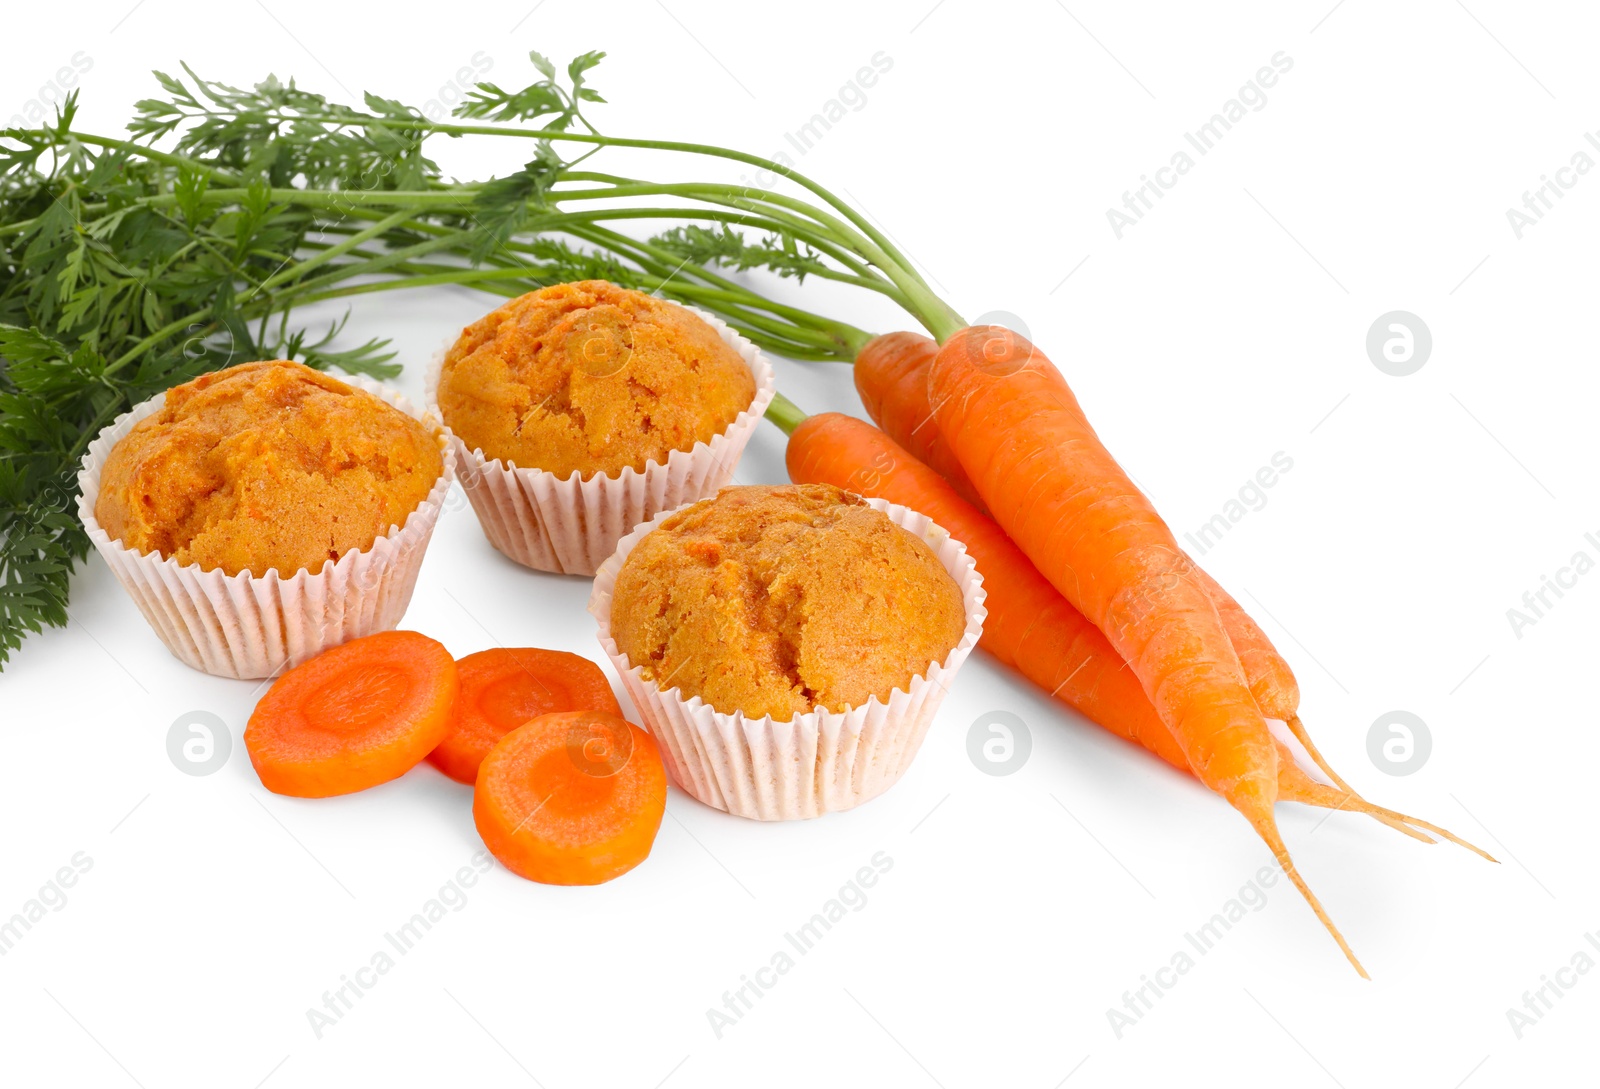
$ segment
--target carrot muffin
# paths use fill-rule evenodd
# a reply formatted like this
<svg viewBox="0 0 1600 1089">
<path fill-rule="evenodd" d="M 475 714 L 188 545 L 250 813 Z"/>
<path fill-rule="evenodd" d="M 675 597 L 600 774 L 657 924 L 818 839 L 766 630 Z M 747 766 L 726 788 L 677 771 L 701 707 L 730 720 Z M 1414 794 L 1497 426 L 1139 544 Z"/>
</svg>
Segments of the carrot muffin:
<svg viewBox="0 0 1600 1089">
<path fill-rule="evenodd" d="M 136 425 L 111 451 L 104 464 L 94 514 L 111 539 L 143 553 L 154 552 L 231 575 L 247 570 L 259 577 L 274 567 L 285 578 L 303 568 L 314 574 L 349 551 L 366 549 L 392 526 L 402 525 L 432 490 L 444 468 L 438 437 L 427 426 L 374 396 L 292 361 L 251 362 L 206 375 L 169 390 L 162 408 Z"/>
<path fill-rule="evenodd" d="M 697 696 L 719 711 L 785 721 L 820 708 L 838 712 L 889 695 L 946 658 L 962 638 L 966 621 L 961 590 L 926 544 L 855 495 L 825 484 L 794 486 L 735 486 L 666 519 L 636 544 L 617 576 L 611 612 L 611 634 L 630 663 L 663 688 L 677 687 L 685 700 Z"/>
<path fill-rule="evenodd" d="M 546 470 L 565 480 L 576 471 L 586 480 L 596 473 L 616 475 L 626 466 L 642 471 L 650 460 L 664 464 L 672 450 L 688 450 L 725 430 L 755 399 L 755 380 L 747 364 L 711 325 L 683 307 L 600 280 L 547 287 L 512 300 L 465 329 L 444 358 L 436 398 L 443 420 L 469 448 L 519 467 Z"/>
</svg>

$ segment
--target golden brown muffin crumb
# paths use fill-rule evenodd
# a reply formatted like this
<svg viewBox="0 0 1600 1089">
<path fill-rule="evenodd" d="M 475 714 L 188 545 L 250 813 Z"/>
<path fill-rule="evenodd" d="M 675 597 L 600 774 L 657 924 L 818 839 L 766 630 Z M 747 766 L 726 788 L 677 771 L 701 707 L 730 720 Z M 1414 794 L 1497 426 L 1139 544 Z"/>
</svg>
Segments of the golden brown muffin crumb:
<svg viewBox="0 0 1600 1089">
<path fill-rule="evenodd" d="M 684 307 L 600 280 L 551 286 L 514 299 L 467 328 L 446 354 L 437 393 L 443 421 L 472 449 L 521 467 L 547 470 L 564 479 L 577 471 L 585 480 L 597 472 L 615 476 L 626 466 L 642 471 L 648 461 L 665 463 L 672 449 L 688 450 L 724 431 L 755 399 L 755 381 L 747 364 L 712 326 Z"/>
<path fill-rule="evenodd" d="M 828 485 L 736 486 L 671 517 L 637 543 L 618 574 L 611 613 L 611 634 L 630 661 L 663 688 L 679 687 L 685 699 L 698 696 L 719 711 L 785 720 L 821 707 L 838 712 L 877 696 L 882 700 L 946 658 L 962 637 L 966 616 L 960 589 L 927 544 L 852 494 Z"/>
<path fill-rule="evenodd" d="M 259 577 L 274 567 L 285 578 L 304 568 L 313 573 L 349 551 L 366 549 L 393 525 L 401 525 L 428 495 L 444 468 L 437 434 L 422 423 L 367 393 L 292 361 L 244 363 L 169 389 L 162 409 L 141 421 L 113 448 L 103 467 L 95 515 L 112 540 L 142 552 L 154 552 L 232 575 L 247 569 Z"/>
</svg>

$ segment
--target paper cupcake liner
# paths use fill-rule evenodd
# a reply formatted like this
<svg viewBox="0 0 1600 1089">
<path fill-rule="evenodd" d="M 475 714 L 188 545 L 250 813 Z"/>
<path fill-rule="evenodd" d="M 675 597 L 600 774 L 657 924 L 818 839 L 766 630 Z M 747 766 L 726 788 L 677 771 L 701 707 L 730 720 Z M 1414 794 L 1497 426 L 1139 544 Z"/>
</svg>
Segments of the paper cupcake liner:
<svg viewBox="0 0 1600 1089">
<path fill-rule="evenodd" d="M 303 569 L 286 579 L 273 569 L 260 578 L 247 571 L 231 576 L 153 552 L 143 553 L 111 540 L 94 515 L 102 468 L 112 448 L 139 422 L 159 410 L 166 400 L 163 392 L 118 417 L 88 446 L 79 475 L 78 513 L 94 545 L 169 650 L 187 665 L 213 675 L 238 679 L 266 678 L 351 639 L 396 627 L 409 604 L 423 557 L 453 478 L 456 453 L 440 430 L 443 471 L 427 496 L 400 527 L 393 527 L 366 550 L 348 552 L 315 575 Z M 426 419 L 402 394 L 358 375 L 340 380 L 374 395 L 414 417 Z"/>
<path fill-rule="evenodd" d="M 794 820 L 850 809 L 883 793 L 903 775 L 915 756 L 953 678 L 978 641 L 986 614 L 981 577 L 964 546 L 924 515 L 876 498 L 866 502 L 927 543 L 961 590 L 966 616 L 964 635 L 946 659 L 891 693 L 887 703 L 874 696 L 864 705 L 842 712 L 819 710 L 785 721 L 719 712 L 697 697 L 685 699 L 677 687 L 664 691 L 621 652 L 611 634 L 610 616 L 616 579 L 627 556 L 640 540 L 673 512 L 663 512 L 625 536 L 597 573 L 588 609 L 599 623 L 599 641 L 617 670 L 645 726 L 658 739 L 669 774 L 677 785 L 701 802 L 732 814 L 759 820 Z"/>
<path fill-rule="evenodd" d="M 776 391 L 774 370 L 762 351 L 715 316 L 694 307 L 685 307 L 714 327 L 748 365 L 757 384 L 754 400 L 723 432 L 689 450 L 672 450 L 665 464 L 650 459 L 642 472 L 627 466 L 617 475 L 595 474 L 585 481 L 577 471 L 563 479 L 551 472 L 486 457 L 446 428 L 446 433 L 456 452 L 463 488 L 492 546 L 515 562 L 540 571 L 591 576 L 614 551 L 618 541 L 634 527 L 658 513 L 711 495 L 730 482 L 735 468 Z M 427 374 L 428 410 L 442 420 L 436 395 L 448 344 L 434 360 Z"/>
</svg>

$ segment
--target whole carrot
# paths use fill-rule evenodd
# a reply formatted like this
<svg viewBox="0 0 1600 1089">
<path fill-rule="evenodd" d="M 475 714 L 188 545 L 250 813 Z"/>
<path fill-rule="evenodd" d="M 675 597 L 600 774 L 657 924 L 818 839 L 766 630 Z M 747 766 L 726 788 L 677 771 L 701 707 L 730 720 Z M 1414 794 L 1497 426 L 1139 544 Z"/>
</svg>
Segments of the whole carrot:
<svg viewBox="0 0 1600 1089">
<path fill-rule="evenodd" d="M 1278 751 L 1224 627 L 1204 587 L 1183 572 L 1185 561 L 1169 528 L 1100 442 L 1061 373 L 1034 346 L 1010 330 L 992 326 L 960 329 L 943 344 L 929 373 L 930 400 L 939 429 L 1000 524 L 1044 576 L 1102 632 L 1135 673 L 1197 775 L 1248 819 L 1358 972 L 1366 972 L 1295 866 L 1272 812 L 1278 797 Z"/>
<path fill-rule="evenodd" d="M 915 458 L 879 429 L 848 415 L 827 413 L 802 418 L 789 402 L 775 402 L 790 436 L 785 458 L 789 474 L 795 483 L 825 483 L 906 506 L 928 516 L 966 546 L 984 578 L 988 613 L 980 647 L 1101 727 L 1148 750 L 1182 772 L 1194 774 L 1182 750 L 1157 715 L 1136 678 L 1102 634 L 1051 586 L 994 521 L 965 501 L 942 476 Z M 1414 838 L 1432 842 L 1393 815 L 1309 778 L 1280 744 L 1279 791 L 1283 800 L 1368 814 Z"/>
<path fill-rule="evenodd" d="M 981 510 L 976 491 L 939 430 L 928 401 L 928 374 L 939 347 L 932 338 L 907 331 L 877 336 L 865 344 L 856 357 L 853 375 L 864 406 L 883 431 L 927 466 L 937 470 L 962 497 Z M 1337 786 L 1341 794 L 1360 800 L 1360 809 L 1390 824 L 1397 818 L 1437 834 L 1494 862 L 1489 854 L 1438 825 L 1367 802 L 1326 763 L 1298 716 L 1300 689 L 1290 666 L 1256 622 L 1222 586 L 1185 554 L 1188 572 L 1206 589 L 1239 658 L 1253 697 L 1265 717 L 1283 721 L 1314 762 Z M 1321 787 L 1295 766 L 1305 783 Z M 1280 790 L 1287 781 L 1280 775 Z"/>
</svg>

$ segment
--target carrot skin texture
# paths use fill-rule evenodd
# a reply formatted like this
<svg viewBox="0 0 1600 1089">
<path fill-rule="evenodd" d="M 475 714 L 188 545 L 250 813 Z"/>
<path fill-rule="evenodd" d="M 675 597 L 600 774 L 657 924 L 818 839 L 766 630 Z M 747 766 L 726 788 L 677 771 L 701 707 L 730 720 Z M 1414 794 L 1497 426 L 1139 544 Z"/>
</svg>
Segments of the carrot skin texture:
<svg viewBox="0 0 1600 1089">
<path fill-rule="evenodd" d="M 880 335 L 867 343 L 858 354 L 853 367 L 856 387 L 869 416 L 883 431 L 921 463 L 939 473 L 966 502 L 981 511 L 986 509 L 980 496 L 934 422 L 928 400 L 927 373 L 940 346 L 931 337 L 904 331 Z"/>
<path fill-rule="evenodd" d="M 1277 651 L 1265 633 L 1236 600 L 1213 578 L 1186 556 L 1194 577 L 1205 589 L 1215 605 L 1243 667 L 1258 706 L 1266 717 L 1287 721 L 1297 713 L 1300 697 L 1298 683 L 1289 665 Z"/>
</svg>

